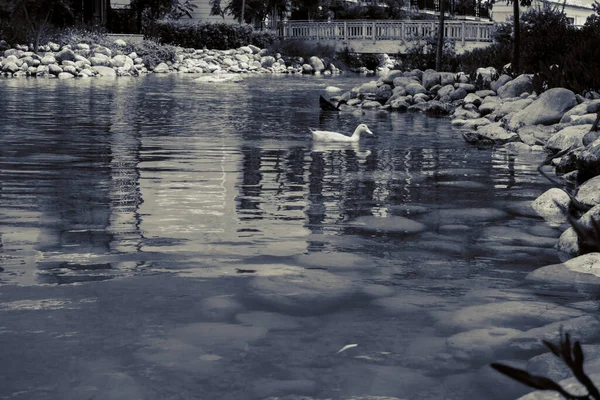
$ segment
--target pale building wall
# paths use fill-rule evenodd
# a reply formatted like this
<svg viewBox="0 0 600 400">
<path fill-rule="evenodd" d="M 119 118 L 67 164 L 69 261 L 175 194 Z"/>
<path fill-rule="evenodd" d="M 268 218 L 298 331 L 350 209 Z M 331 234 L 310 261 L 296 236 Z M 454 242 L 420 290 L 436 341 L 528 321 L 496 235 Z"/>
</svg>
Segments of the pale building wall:
<svg viewBox="0 0 600 400">
<path fill-rule="evenodd" d="M 223 22 L 228 22 L 233 23 L 238 22 L 230 15 L 225 15 L 225 18 L 220 16 L 210 15 L 211 7 L 208 0 L 193 0 L 193 2 L 197 7 L 192 13 L 193 19 L 200 21 Z M 221 0 L 222 7 L 226 6 L 228 1 L 226 0 Z"/>
<path fill-rule="evenodd" d="M 594 0 L 568 0 L 564 6 L 564 11 L 567 17 L 572 19 L 573 25 L 578 26 L 584 25 L 588 16 L 594 14 L 592 6 Z M 513 5 L 508 5 L 504 2 L 498 2 L 492 7 L 491 16 L 494 22 L 506 22 L 507 19 L 512 20 L 513 12 Z M 563 6 L 563 2 L 551 2 L 548 3 L 560 10 Z M 544 3 L 539 0 L 535 0 L 532 7 L 539 7 Z M 521 12 L 524 12 L 528 8 L 521 7 Z"/>
</svg>

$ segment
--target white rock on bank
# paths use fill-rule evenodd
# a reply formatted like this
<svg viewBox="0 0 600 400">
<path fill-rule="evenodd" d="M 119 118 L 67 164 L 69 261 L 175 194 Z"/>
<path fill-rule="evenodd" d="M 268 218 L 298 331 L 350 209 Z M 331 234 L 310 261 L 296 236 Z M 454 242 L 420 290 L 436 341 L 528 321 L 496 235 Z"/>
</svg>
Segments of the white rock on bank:
<svg viewBox="0 0 600 400">
<path fill-rule="evenodd" d="M 563 223 L 567 220 L 567 216 L 563 210 L 567 210 L 570 202 L 570 196 L 564 191 L 557 188 L 551 188 L 545 192 L 532 202 L 533 209 L 543 218 L 552 225 L 559 225 Z"/>
<path fill-rule="evenodd" d="M 509 120 L 507 126 L 509 130 L 515 131 L 522 126 L 531 125 L 550 125 L 559 122 L 565 113 L 570 109 L 574 107 L 577 103 L 574 93 L 568 89 L 560 88 L 553 88 L 544 92 L 538 99 L 522 110 L 513 115 Z"/>
</svg>

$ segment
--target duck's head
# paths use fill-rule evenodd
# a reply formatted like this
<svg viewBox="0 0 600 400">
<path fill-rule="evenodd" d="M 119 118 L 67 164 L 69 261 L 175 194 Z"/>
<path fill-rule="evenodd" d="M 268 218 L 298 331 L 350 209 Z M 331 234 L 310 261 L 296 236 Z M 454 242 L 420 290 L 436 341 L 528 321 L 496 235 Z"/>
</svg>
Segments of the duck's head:
<svg viewBox="0 0 600 400">
<path fill-rule="evenodd" d="M 373 135 L 373 133 L 368 127 L 366 124 L 361 124 L 357 126 L 356 131 L 363 133 L 367 133 Z"/>
</svg>

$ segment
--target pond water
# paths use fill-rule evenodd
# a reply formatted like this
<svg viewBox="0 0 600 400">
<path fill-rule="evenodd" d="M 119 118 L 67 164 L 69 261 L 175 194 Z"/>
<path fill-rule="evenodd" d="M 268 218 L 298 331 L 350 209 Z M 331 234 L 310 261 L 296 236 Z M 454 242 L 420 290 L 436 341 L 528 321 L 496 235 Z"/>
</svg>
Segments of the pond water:
<svg viewBox="0 0 600 400">
<path fill-rule="evenodd" d="M 493 359 L 469 360 L 448 353 L 444 343 L 450 333 L 436 316 L 474 305 L 506 300 L 550 298 L 560 303 L 567 297 L 524 284 L 524 276 L 533 269 L 559 261 L 553 247 L 559 231 L 524 211 L 524 205 L 549 187 L 535 170 L 541 154 L 512 155 L 501 149 L 482 149 L 466 144 L 446 119 L 386 112 L 321 112 L 317 95 L 329 84 L 348 89 L 371 78 L 353 76 L 340 78 L 276 76 L 249 77 L 241 83 L 213 85 L 196 83 L 193 76 L 152 76 L 137 79 L 60 81 L 24 79 L 0 81 L 0 257 L 0 399 L 256 399 L 293 394 L 336 399 L 364 395 L 419 399 L 514 398 L 515 392 L 505 391 L 505 381 L 488 377 L 483 369 Z M 341 304 L 316 296 L 314 307 L 281 308 L 252 294 L 253 279 L 284 275 L 302 268 L 305 274 L 329 274 L 360 289 L 360 294 Z M 362 121 L 376 134 L 355 145 L 320 146 L 313 144 L 307 127 L 349 132 Z"/>
</svg>

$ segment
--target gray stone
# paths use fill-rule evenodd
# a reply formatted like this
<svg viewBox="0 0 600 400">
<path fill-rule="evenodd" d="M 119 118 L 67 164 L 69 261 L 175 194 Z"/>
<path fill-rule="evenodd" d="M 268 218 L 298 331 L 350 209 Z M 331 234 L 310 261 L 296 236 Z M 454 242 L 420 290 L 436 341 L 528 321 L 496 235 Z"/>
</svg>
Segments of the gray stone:
<svg viewBox="0 0 600 400">
<path fill-rule="evenodd" d="M 56 59 L 59 63 L 66 60 L 70 61 L 74 61 L 75 59 L 75 54 L 72 50 L 67 48 L 63 48 L 63 49 L 54 55 Z"/>
<path fill-rule="evenodd" d="M 378 101 L 382 101 L 384 102 L 388 100 L 392 95 L 393 94 L 391 86 L 387 84 L 383 84 L 376 89 L 375 95 L 375 99 Z"/>
<path fill-rule="evenodd" d="M 325 66 L 323 62 L 319 57 L 313 56 L 309 58 L 309 63 L 313 68 L 315 71 L 320 73 L 324 71 L 325 70 Z"/>
<path fill-rule="evenodd" d="M 117 76 L 116 71 L 112 68 L 104 66 L 93 66 L 91 69 L 96 72 L 99 76 L 103 77 L 114 78 Z"/>
<path fill-rule="evenodd" d="M 440 85 L 444 86 L 449 84 L 452 85 L 456 82 L 456 76 L 454 73 L 448 72 L 440 72 Z"/>
<path fill-rule="evenodd" d="M 578 147 L 583 145 L 583 138 L 586 133 L 590 131 L 591 125 L 580 125 L 578 126 L 569 126 L 562 129 L 557 132 L 549 138 L 546 144 L 547 149 L 558 151 L 564 150 L 570 147 Z"/>
<path fill-rule="evenodd" d="M 481 97 L 473 93 L 469 93 L 466 97 L 465 95 L 464 102 L 467 104 L 473 104 L 478 107 L 481 105 L 482 101 Z"/>
<path fill-rule="evenodd" d="M 170 70 L 169 65 L 163 62 L 162 62 L 158 64 L 153 70 L 154 73 L 168 73 Z"/>
<path fill-rule="evenodd" d="M 453 101 L 463 99 L 467 96 L 468 93 L 467 92 L 464 88 L 458 88 L 453 91 L 453 92 L 449 94 L 450 97 Z"/>
<path fill-rule="evenodd" d="M 596 139 L 596 140 L 587 146 L 587 147 L 577 154 L 576 166 L 578 172 L 579 180 L 584 180 L 592 178 L 595 176 L 600 175 L 600 140 Z M 583 136 L 582 142 L 585 146 L 587 140 L 589 140 L 590 133 L 598 133 L 590 131 Z"/>
<path fill-rule="evenodd" d="M 113 43 L 115 46 L 120 47 L 126 47 L 127 45 L 127 43 L 122 39 L 116 39 Z"/>
<path fill-rule="evenodd" d="M 437 84 L 440 84 L 441 80 L 441 75 L 440 73 L 433 70 L 427 70 L 423 72 L 422 81 L 422 85 L 425 89 L 429 90 L 432 87 Z"/>
<path fill-rule="evenodd" d="M 518 329 L 508 328 L 493 327 L 491 328 L 476 329 L 463 332 L 450 336 L 447 340 L 448 350 L 452 353 L 457 353 L 460 359 L 468 359 L 471 363 L 485 362 L 494 357 L 499 350 L 508 346 L 512 338 L 524 333 Z"/>
<path fill-rule="evenodd" d="M 586 315 L 556 322 L 540 327 L 531 329 L 527 331 L 514 336 L 508 346 L 507 352 L 510 354 L 540 354 L 548 349 L 541 341 L 545 340 L 552 343 L 558 343 L 562 333 L 568 332 L 573 340 L 578 340 L 585 343 L 593 342 L 600 338 L 600 321 L 596 318 L 590 315 Z"/>
<path fill-rule="evenodd" d="M 572 372 L 565 363 L 551 352 L 548 352 L 534 357 L 529 360 L 526 369 L 530 374 L 547 377 L 555 381 L 560 381 L 572 376 Z M 600 345 L 596 344 L 583 344 L 582 348 L 585 358 L 585 373 L 600 373 Z"/>
<path fill-rule="evenodd" d="M 453 85 L 446 85 L 437 90 L 437 97 L 440 98 L 451 94 L 455 89 Z"/>
<path fill-rule="evenodd" d="M 463 331 L 472 329 L 498 327 L 521 329 L 530 329 L 551 323 L 579 317 L 585 314 L 584 312 L 548 302 L 532 301 L 502 301 L 491 303 L 464 307 L 447 315 L 441 314 L 438 324 L 444 327 Z"/>
<path fill-rule="evenodd" d="M 499 88 L 503 86 L 505 84 L 511 81 L 513 79 L 508 75 L 504 74 L 499 76 L 497 80 L 493 81 L 490 85 L 490 89 L 497 93 Z"/>
<path fill-rule="evenodd" d="M 531 93 L 533 90 L 533 80 L 531 75 L 526 74 L 522 74 L 516 78 L 506 83 L 500 87 L 497 91 L 499 97 L 503 99 L 510 98 L 518 97 L 524 93 Z"/>
<path fill-rule="evenodd" d="M 498 122 L 478 127 L 476 133 L 483 138 L 491 141 L 497 144 L 503 144 L 514 141 L 518 140 L 518 136 L 515 132 L 510 132 L 504 129 L 499 122 Z"/>
<path fill-rule="evenodd" d="M 49 72 L 49 73 L 56 76 L 62 72 L 63 72 L 63 69 L 59 66 L 55 64 L 50 64 L 49 66 L 48 64 Z"/>
<path fill-rule="evenodd" d="M 526 280 L 538 282 L 567 284 L 574 285 L 578 285 L 582 284 L 589 285 L 600 285 L 600 253 L 590 253 L 567 260 L 563 263 L 555 264 L 540 268 L 528 274 Z"/>
<path fill-rule="evenodd" d="M 405 77 L 398 77 L 394 78 L 393 83 L 394 88 L 401 87 L 405 87 L 410 84 L 413 83 L 419 83 L 415 78 L 411 77 Z"/>
<path fill-rule="evenodd" d="M 376 93 L 378 88 L 377 83 L 376 81 L 371 81 L 363 84 L 356 89 L 359 94 L 363 94 Z"/>
<path fill-rule="evenodd" d="M 545 192 L 532 202 L 532 206 L 535 211 L 549 223 L 552 225 L 559 225 L 567 221 L 567 217 L 562 209 L 567 210 L 570 203 L 570 198 L 566 192 L 558 188 L 551 188 Z"/>
<path fill-rule="evenodd" d="M 72 73 L 66 72 L 62 72 L 57 75 L 57 77 L 60 79 L 69 79 L 74 78 L 74 75 Z"/>
<path fill-rule="evenodd" d="M 391 70 L 389 73 L 382 78 L 383 83 L 390 85 L 394 85 L 394 79 L 398 78 L 403 76 L 403 72 L 400 70 Z"/>
<path fill-rule="evenodd" d="M 14 62 L 6 62 L 2 64 L 2 72 L 14 73 L 20 70 L 19 66 Z"/>
<path fill-rule="evenodd" d="M 413 96 L 418 93 L 425 93 L 427 92 L 425 88 L 421 84 L 414 82 L 416 83 L 411 83 L 405 86 L 405 88 L 408 94 Z"/>
<path fill-rule="evenodd" d="M 588 206 L 593 207 L 600 204 L 600 176 L 596 176 L 584 182 L 579 188 L 576 195 L 576 199 L 583 204 Z"/>
<path fill-rule="evenodd" d="M 248 292 L 250 297 L 270 308 L 280 312 L 303 315 L 317 315 L 342 307 L 357 293 L 357 287 L 348 279 L 325 271 L 315 270 L 304 270 L 294 274 L 255 277 L 248 285 Z"/>
<path fill-rule="evenodd" d="M 483 88 L 490 88 L 491 83 L 497 79 L 499 75 L 497 70 L 493 67 L 489 67 L 485 68 L 478 68 L 476 71 L 476 75 L 475 82 Z"/>
<path fill-rule="evenodd" d="M 600 105 L 600 98 L 595 100 L 590 100 L 583 103 L 577 105 L 566 112 L 563 116 L 560 121 L 562 123 L 568 123 L 573 121 L 573 117 L 577 116 L 581 116 L 585 114 L 595 114 L 597 110 Z"/>
<path fill-rule="evenodd" d="M 572 108 L 577 104 L 575 94 L 569 90 L 561 88 L 552 88 L 543 93 L 540 97 L 528 106 L 515 114 L 510 119 L 507 126 L 511 130 L 516 130 L 522 126 L 529 125 L 550 125 L 559 122 L 563 116 L 565 112 Z"/>
</svg>

